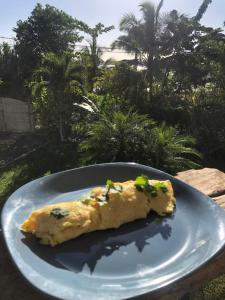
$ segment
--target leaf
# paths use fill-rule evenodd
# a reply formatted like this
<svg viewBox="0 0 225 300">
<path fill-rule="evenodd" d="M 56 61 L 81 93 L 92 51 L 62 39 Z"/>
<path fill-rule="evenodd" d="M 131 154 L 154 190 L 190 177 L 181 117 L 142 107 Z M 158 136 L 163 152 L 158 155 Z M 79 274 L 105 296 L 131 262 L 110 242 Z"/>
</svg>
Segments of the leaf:
<svg viewBox="0 0 225 300">
<path fill-rule="evenodd" d="M 64 217 L 69 215 L 69 211 L 65 209 L 61 208 L 55 208 L 51 210 L 50 215 L 54 216 L 56 219 L 60 219 Z"/>
<path fill-rule="evenodd" d="M 114 184 L 113 181 L 108 179 L 106 182 L 106 184 L 109 190 L 112 188 L 114 188 Z"/>
</svg>

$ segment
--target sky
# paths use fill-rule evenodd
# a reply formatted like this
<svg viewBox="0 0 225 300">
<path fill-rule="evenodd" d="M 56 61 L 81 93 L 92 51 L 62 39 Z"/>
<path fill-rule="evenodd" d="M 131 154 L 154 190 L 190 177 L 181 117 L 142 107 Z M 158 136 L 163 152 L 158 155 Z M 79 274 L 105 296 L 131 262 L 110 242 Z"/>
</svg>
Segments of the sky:
<svg viewBox="0 0 225 300">
<path fill-rule="evenodd" d="M 92 26 L 100 22 L 107 26 L 114 25 L 116 29 L 106 34 L 103 34 L 99 39 L 99 45 L 104 46 L 109 46 L 120 34 L 118 27 L 120 19 L 125 13 L 132 12 L 136 14 L 136 16 L 140 16 L 138 5 L 143 1 L 139 0 L 38 0 L 40 1 L 32 0 L 0 0 L 0 36 L 14 37 L 14 34 L 12 28 L 16 26 L 16 22 L 20 19 L 23 20 L 27 19 L 33 9 L 38 2 L 42 4 L 42 5 L 49 4 L 63 10 L 67 13 L 76 18 L 82 20 Z M 202 20 L 203 24 L 214 27 L 222 27 L 225 20 L 225 0 L 213 0 Z M 203 0 L 164 0 L 164 5 L 162 9 L 162 13 L 175 9 L 190 16 L 194 16 Z M 157 4 L 159 0 L 152 0 L 153 3 Z"/>
</svg>

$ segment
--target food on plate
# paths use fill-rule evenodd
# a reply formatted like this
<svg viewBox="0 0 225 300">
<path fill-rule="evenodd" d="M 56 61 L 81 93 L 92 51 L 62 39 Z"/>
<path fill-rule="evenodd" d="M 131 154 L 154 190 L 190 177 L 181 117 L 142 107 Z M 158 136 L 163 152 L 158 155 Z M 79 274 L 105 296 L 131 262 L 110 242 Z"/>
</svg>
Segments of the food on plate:
<svg viewBox="0 0 225 300">
<path fill-rule="evenodd" d="M 68 240 L 73 239 L 85 233 L 93 231 L 120 227 L 123 224 L 139 219 L 146 218 L 151 209 L 161 216 L 172 213 L 175 207 L 176 201 L 174 195 L 172 186 L 169 180 L 162 181 L 160 180 L 151 180 L 146 176 L 137 176 L 136 180 L 131 180 L 123 182 L 114 182 L 108 179 L 105 187 L 97 187 L 92 189 L 90 194 L 82 199 L 70 202 L 63 202 L 46 206 L 34 211 L 21 226 L 22 231 L 31 233 L 40 239 L 41 243 L 54 246 Z"/>
</svg>

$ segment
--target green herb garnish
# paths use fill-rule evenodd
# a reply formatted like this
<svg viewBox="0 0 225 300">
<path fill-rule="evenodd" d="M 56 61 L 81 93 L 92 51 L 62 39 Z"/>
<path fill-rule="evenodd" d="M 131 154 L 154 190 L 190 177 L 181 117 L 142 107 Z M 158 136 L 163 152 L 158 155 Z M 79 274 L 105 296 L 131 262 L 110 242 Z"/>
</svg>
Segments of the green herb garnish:
<svg viewBox="0 0 225 300">
<path fill-rule="evenodd" d="M 135 181 L 135 187 L 136 187 L 138 191 L 144 191 L 149 185 L 148 181 L 148 177 L 143 175 L 142 176 L 138 176 Z"/>
<path fill-rule="evenodd" d="M 56 218 L 56 219 L 60 219 L 64 217 L 69 215 L 69 211 L 65 209 L 59 208 L 55 208 L 51 210 L 50 214 Z"/>
<path fill-rule="evenodd" d="M 84 199 L 81 201 L 83 204 L 89 205 L 91 203 L 92 199 L 88 198 Z"/>
<path fill-rule="evenodd" d="M 122 186 L 117 185 L 116 186 L 112 180 L 107 180 L 106 185 L 106 191 L 105 196 L 108 201 L 109 195 L 109 193 L 111 189 L 113 189 L 118 192 L 122 192 L 123 188 L 122 190 Z"/>
<path fill-rule="evenodd" d="M 147 176 L 143 175 L 142 176 L 138 176 L 135 181 L 135 186 L 138 191 L 145 192 L 149 194 L 150 194 L 154 191 L 154 187 L 153 186 L 149 184 L 149 180 Z"/>
<path fill-rule="evenodd" d="M 158 182 L 153 185 L 157 188 L 155 189 L 161 189 L 162 192 L 165 193 L 169 190 L 168 189 L 164 183 L 159 181 L 160 182 Z"/>
<path fill-rule="evenodd" d="M 113 181 L 108 179 L 106 182 L 106 186 L 109 191 L 111 188 L 114 188 L 114 182 Z"/>
<path fill-rule="evenodd" d="M 138 176 L 135 181 L 135 186 L 138 191 L 143 192 L 148 195 L 149 195 L 154 198 L 157 197 L 157 193 L 159 189 L 164 193 L 166 193 L 168 190 L 166 186 L 163 182 L 157 182 L 153 185 L 150 184 L 149 181 L 148 177 L 144 175 L 140 176 Z"/>
<path fill-rule="evenodd" d="M 106 186 L 105 191 L 101 196 L 97 196 L 96 198 L 98 201 L 99 202 L 107 202 L 109 200 L 109 196 L 110 190 L 114 189 L 114 190 L 118 192 L 122 192 L 122 186 L 116 185 L 115 185 L 113 181 L 108 179 L 106 182 Z"/>
</svg>

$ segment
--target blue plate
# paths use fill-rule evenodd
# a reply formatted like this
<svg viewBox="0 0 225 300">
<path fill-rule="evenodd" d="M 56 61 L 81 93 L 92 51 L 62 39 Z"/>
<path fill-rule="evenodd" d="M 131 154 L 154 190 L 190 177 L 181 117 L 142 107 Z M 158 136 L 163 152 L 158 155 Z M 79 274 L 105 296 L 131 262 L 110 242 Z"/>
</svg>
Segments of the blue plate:
<svg viewBox="0 0 225 300">
<path fill-rule="evenodd" d="M 4 237 L 11 256 L 15 264 L 26 280 L 43 293 L 61 299 L 109 299 L 127 299 L 152 292 L 178 280 L 196 270 L 214 256 L 225 245 L 225 212 L 208 197 L 193 188 L 169 175 L 158 170 L 142 165 L 131 163 L 114 163 L 90 166 L 67 171 L 40 178 L 25 185 L 16 191 L 7 201 L 2 212 L 2 224 Z M 23 234 L 19 227 L 33 210 L 48 204 L 78 199 L 93 186 L 102 185 L 109 179 L 116 181 L 124 181 L 128 179 L 133 179 L 140 174 L 147 174 L 150 178 L 161 179 L 171 179 L 177 201 L 176 209 L 172 216 L 162 218 L 152 213 L 144 220 L 139 220 L 122 226 L 118 229 L 100 231 L 86 234 L 74 240 L 69 241 L 53 248 L 39 244 L 38 240 L 32 236 Z"/>
</svg>

